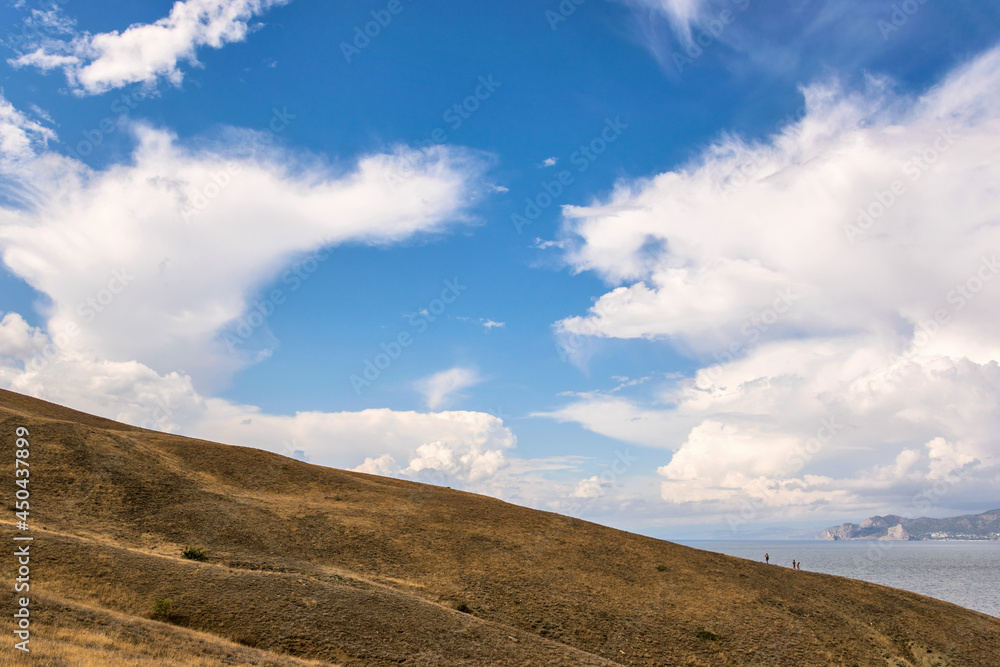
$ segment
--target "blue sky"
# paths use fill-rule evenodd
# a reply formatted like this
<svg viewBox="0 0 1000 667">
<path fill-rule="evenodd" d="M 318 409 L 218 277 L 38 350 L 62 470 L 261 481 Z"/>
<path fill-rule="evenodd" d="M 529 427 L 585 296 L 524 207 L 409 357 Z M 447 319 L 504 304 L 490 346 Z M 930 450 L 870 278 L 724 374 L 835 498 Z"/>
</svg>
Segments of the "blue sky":
<svg viewBox="0 0 1000 667">
<path fill-rule="evenodd" d="M 990 284 L 999 205 L 995 194 L 1000 8 L 981 1 L 758 3 L 752 0 L 648 0 L 477 4 L 407 0 L 316 4 L 274 0 L 79 3 L 22 1 L 3 5 L 0 195 L 0 386 L 144 426 L 268 449 L 318 463 L 454 486 L 669 538 L 714 529 L 733 535 L 765 525 L 820 526 L 877 513 L 940 514 L 993 509 L 999 470 L 995 407 L 1000 391 L 994 324 L 1000 284 Z M 950 288 L 978 278 L 981 289 L 955 297 Z M 872 210 L 870 227 L 855 227 L 861 210 Z"/>
</svg>

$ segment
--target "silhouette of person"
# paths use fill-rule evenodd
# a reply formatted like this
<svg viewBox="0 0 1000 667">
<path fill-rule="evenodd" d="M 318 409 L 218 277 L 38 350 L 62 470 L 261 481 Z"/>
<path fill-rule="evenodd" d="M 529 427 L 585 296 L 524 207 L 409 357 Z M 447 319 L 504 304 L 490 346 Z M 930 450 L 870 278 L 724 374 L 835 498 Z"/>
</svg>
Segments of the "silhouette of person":
<svg viewBox="0 0 1000 667">
<path fill-rule="evenodd" d="M 765 553 L 765 562 L 769 564 L 769 553 Z"/>
<path fill-rule="evenodd" d="M 793 570 L 796 569 L 796 562 L 793 558 L 792 565 Z"/>
</svg>

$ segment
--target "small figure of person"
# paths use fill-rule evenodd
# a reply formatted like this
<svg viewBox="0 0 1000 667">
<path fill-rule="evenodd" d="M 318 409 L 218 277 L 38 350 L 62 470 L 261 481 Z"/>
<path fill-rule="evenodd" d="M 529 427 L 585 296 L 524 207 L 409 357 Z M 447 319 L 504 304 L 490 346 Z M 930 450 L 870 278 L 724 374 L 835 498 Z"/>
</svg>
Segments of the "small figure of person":
<svg viewBox="0 0 1000 667">
<path fill-rule="evenodd" d="M 792 565 L 793 570 L 796 569 L 796 562 L 793 558 Z"/>
<path fill-rule="evenodd" d="M 766 564 L 769 564 L 769 553 L 765 553 L 765 560 Z"/>
<path fill-rule="evenodd" d="M 795 568 L 799 570 L 801 570 L 801 563 L 799 560 L 796 564 Z"/>
</svg>

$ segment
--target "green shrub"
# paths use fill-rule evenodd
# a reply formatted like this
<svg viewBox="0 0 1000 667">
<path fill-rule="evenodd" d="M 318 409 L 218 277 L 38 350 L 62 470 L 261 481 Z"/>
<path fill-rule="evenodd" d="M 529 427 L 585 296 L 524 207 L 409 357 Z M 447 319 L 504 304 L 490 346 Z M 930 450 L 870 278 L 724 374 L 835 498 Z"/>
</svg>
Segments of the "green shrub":
<svg viewBox="0 0 1000 667">
<path fill-rule="evenodd" d="M 698 638 L 703 640 L 710 641 L 719 641 L 723 639 L 722 636 L 713 633 L 703 628 L 698 628 L 697 635 Z"/>
<path fill-rule="evenodd" d="M 666 571 L 668 569 L 667 566 L 663 565 L 657 565 L 657 571 L 662 572 Z"/>
<path fill-rule="evenodd" d="M 172 599 L 158 599 L 154 604 L 153 609 L 153 613 L 152 615 L 154 619 L 166 621 L 172 617 Z"/>
<path fill-rule="evenodd" d="M 191 547 L 189 546 L 182 551 L 182 556 L 187 559 L 199 561 L 206 561 L 208 557 L 204 549 L 199 547 Z"/>
</svg>

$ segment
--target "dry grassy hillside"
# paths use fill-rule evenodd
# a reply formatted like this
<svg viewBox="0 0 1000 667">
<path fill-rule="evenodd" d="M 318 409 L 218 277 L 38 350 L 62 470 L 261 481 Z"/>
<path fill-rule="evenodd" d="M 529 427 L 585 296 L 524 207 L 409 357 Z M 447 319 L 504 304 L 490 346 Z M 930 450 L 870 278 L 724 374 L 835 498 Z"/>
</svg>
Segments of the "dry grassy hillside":
<svg viewBox="0 0 1000 667">
<path fill-rule="evenodd" d="M 0 437 L 7 504 L 13 493 L 14 428 L 25 425 L 31 432 L 34 633 L 31 665 L 552 665 L 713 665 L 1000 666 L 1000 620 L 904 591 L 717 555 L 459 491 L 319 467 L 258 450 L 216 444 L 133 428 L 0 390 Z M 0 664 L 30 664 L 11 650 L 10 614 L 5 610 Z M 205 563 L 180 557 L 187 545 L 205 549 Z M 170 610 L 154 620 L 154 604 L 171 599 Z M 12 579 L 12 559 L 1 562 L 5 579 Z M 13 508 L 1 519 L 12 534 Z"/>
</svg>

